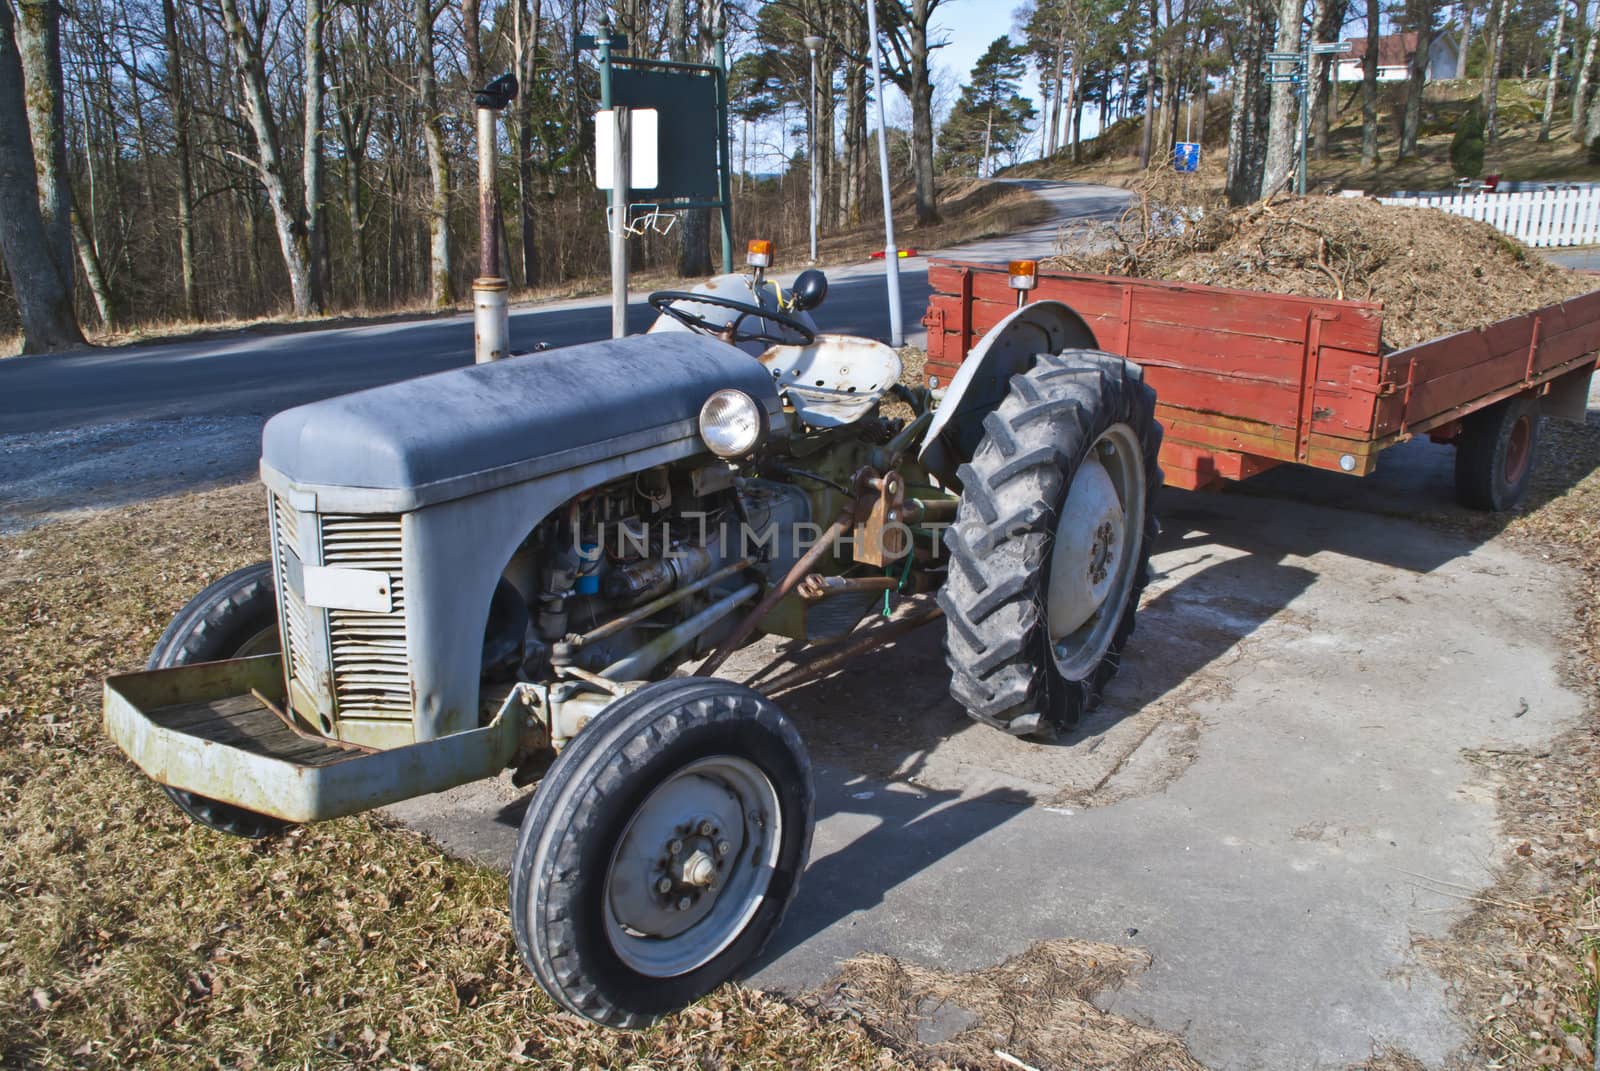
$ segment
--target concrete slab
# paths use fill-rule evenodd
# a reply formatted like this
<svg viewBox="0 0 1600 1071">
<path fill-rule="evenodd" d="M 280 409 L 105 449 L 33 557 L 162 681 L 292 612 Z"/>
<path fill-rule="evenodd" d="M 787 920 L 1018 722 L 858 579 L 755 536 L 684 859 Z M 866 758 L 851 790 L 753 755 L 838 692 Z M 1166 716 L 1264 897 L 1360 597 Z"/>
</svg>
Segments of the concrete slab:
<svg viewBox="0 0 1600 1071">
<path fill-rule="evenodd" d="M 1155 962 L 1130 988 L 1103 997 L 1110 1010 L 1182 1035 L 1198 1058 L 1217 1068 L 1338 1068 L 1391 1044 L 1438 1065 L 1466 1038 L 1441 981 L 1409 949 L 1414 936 L 1444 934 L 1464 905 L 1434 882 L 1483 887 L 1501 851 L 1488 790 L 1467 757 L 1473 749 L 1534 747 L 1580 716 L 1582 701 L 1559 682 L 1556 634 L 1568 619 L 1567 576 L 1497 544 L 1481 545 L 1394 517 L 1310 505 L 1320 475 L 1289 471 L 1276 487 L 1226 495 L 1167 493 L 1156 572 L 1127 661 L 1104 706 L 1066 746 L 1042 748 L 969 723 L 946 697 L 937 626 L 900 643 L 873 662 L 782 696 L 820 763 L 815 852 L 797 903 L 751 983 L 789 993 L 826 982 L 843 958 L 873 950 L 958 971 L 992 964 L 1040 939 L 1067 937 L 1143 946 Z M 500 781 L 398 806 L 392 813 L 457 851 L 506 866 L 525 798 Z M 737 669 L 754 672 L 776 647 L 743 655 Z"/>
</svg>

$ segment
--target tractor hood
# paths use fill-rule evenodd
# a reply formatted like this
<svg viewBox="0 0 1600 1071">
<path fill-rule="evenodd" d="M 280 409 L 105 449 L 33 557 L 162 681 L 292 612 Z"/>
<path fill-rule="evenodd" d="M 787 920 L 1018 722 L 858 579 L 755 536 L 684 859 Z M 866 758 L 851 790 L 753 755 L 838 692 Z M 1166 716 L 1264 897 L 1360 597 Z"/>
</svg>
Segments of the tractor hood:
<svg viewBox="0 0 1600 1071">
<path fill-rule="evenodd" d="M 377 511 L 399 511 L 480 492 L 678 441 L 686 441 L 685 456 L 699 450 L 698 412 L 710 394 L 725 387 L 743 390 L 765 407 L 772 421 L 781 421 L 782 404 L 767 369 L 743 351 L 707 336 L 685 333 L 658 333 L 556 349 L 443 372 L 313 403 L 282 412 L 268 421 L 263 432 L 262 479 L 281 493 L 310 493 L 349 503 L 353 496 Z M 339 492 L 357 488 L 381 493 L 352 496 Z"/>
</svg>

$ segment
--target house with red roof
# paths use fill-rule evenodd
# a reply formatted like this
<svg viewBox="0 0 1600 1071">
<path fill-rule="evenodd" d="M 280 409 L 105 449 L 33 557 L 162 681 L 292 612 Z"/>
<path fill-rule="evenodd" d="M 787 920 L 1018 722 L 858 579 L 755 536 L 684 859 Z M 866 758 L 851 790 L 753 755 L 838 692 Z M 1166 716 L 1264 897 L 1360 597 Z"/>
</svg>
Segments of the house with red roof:
<svg viewBox="0 0 1600 1071">
<path fill-rule="evenodd" d="M 1401 81 L 1408 78 L 1410 65 L 1417 50 L 1419 35 L 1414 32 L 1383 35 L 1378 40 L 1378 81 Z M 1460 44 L 1454 34 L 1442 32 L 1435 35 L 1428 54 L 1424 80 L 1432 81 L 1456 78 Z M 1336 78 L 1340 81 L 1360 81 L 1363 77 L 1363 64 L 1368 44 L 1366 36 L 1352 38 L 1353 51 L 1337 58 Z"/>
</svg>

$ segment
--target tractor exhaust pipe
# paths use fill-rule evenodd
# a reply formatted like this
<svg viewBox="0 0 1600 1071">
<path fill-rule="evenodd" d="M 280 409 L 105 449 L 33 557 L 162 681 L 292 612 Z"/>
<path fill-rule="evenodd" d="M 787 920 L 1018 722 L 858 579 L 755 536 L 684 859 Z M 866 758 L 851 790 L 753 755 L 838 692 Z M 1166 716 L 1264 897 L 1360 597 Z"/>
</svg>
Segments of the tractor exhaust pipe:
<svg viewBox="0 0 1600 1071">
<path fill-rule="evenodd" d="M 499 246 L 501 215 L 497 183 L 497 121 L 499 113 L 517 94 L 517 85 L 514 75 L 503 75 L 475 94 L 479 173 L 480 243 L 480 271 L 473 284 L 474 303 L 475 363 L 488 363 L 509 356 L 508 280 L 504 277 Z"/>
</svg>

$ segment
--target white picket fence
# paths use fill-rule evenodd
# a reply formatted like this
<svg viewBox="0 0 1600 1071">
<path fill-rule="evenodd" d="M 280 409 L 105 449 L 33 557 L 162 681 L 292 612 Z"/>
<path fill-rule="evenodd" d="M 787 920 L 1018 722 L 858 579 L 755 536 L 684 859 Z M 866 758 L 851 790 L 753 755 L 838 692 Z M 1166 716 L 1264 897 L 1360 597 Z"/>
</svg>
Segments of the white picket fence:
<svg viewBox="0 0 1600 1071">
<path fill-rule="evenodd" d="M 1460 216 L 1485 222 L 1532 247 L 1578 246 L 1600 243 L 1600 188 L 1587 188 L 1544 190 L 1535 192 L 1456 194 L 1429 196 L 1379 198 L 1383 204 L 1436 208 Z"/>
</svg>

